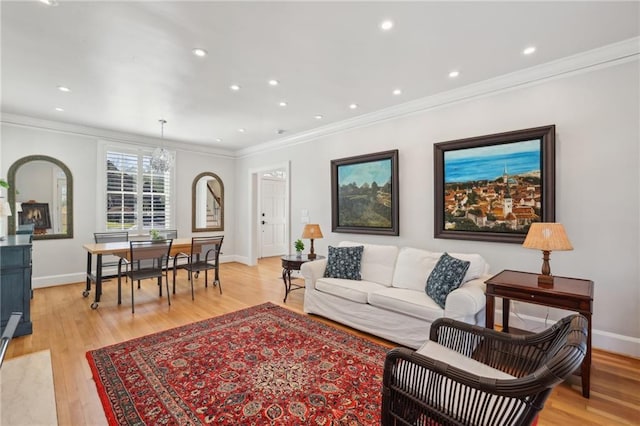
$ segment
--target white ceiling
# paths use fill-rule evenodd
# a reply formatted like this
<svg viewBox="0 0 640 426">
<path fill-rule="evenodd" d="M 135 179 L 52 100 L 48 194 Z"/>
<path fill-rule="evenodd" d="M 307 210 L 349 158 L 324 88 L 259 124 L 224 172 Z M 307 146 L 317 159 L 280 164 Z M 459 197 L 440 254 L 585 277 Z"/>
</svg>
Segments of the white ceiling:
<svg viewBox="0 0 640 426">
<path fill-rule="evenodd" d="M 462 87 L 640 35 L 638 2 L 274 2 L 64 1 L 52 8 L 37 1 L 1 1 L 1 112 L 83 125 L 152 137 L 160 136 L 159 118 L 166 118 L 165 139 L 201 144 L 233 151 Z M 195 46 L 208 50 L 208 57 L 198 58 L 190 52 Z M 378 27 L 385 18 L 396 24 L 386 33 Z M 522 50 L 533 44 L 538 50 L 531 56 L 522 55 Z M 447 77 L 451 70 L 460 70 L 460 76 L 454 79 Z M 71 87 L 69 94 L 58 91 L 59 85 Z M 278 87 L 269 86 L 268 79 L 280 80 Z M 239 83 L 241 90 L 234 92 L 228 87 Z M 402 95 L 392 95 L 395 88 L 403 89 Z M 360 107 L 352 111 L 349 104 L 357 103 Z M 284 100 L 287 107 L 277 105 Z"/>
</svg>

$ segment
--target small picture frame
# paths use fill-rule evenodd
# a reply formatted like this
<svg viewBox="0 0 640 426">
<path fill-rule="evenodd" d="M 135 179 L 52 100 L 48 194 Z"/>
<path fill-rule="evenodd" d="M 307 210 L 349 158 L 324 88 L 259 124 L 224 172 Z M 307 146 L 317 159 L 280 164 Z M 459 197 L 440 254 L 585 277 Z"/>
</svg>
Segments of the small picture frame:
<svg viewBox="0 0 640 426">
<path fill-rule="evenodd" d="M 539 127 L 434 144 L 434 237 L 438 238 L 517 243 L 523 243 L 531 222 L 555 222 L 555 125 Z"/>
<path fill-rule="evenodd" d="M 331 161 L 332 201 L 332 232 L 387 235 L 399 236 L 399 230 L 398 149 L 381 152 L 333 160 Z"/>
<path fill-rule="evenodd" d="M 46 230 L 51 228 L 51 221 L 49 207 L 49 203 L 22 202 L 21 206 L 22 210 L 19 214 L 19 225 L 33 224 L 36 231 Z"/>
</svg>

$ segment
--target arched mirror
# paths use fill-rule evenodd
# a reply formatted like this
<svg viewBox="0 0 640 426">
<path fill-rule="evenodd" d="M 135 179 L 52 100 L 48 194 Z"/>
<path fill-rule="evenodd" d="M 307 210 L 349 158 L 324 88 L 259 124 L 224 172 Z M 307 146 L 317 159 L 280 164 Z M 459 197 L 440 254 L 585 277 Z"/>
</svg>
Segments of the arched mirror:
<svg viewBox="0 0 640 426">
<path fill-rule="evenodd" d="M 194 180 L 192 186 L 192 232 L 220 231 L 224 230 L 224 187 L 222 181 L 216 174 L 209 172 L 205 172 L 198 175 Z"/>
<path fill-rule="evenodd" d="M 23 157 L 11 165 L 8 172 L 8 200 L 11 207 L 12 215 L 9 219 L 9 234 L 15 234 L 17 229 L 24 227 L 33 227 L 34 232 L 33 239 L 52 239 L 73 238 L 73 179 L 70 171 L 64 163 L 52 157 L 41 155 Z"/>
</svg>

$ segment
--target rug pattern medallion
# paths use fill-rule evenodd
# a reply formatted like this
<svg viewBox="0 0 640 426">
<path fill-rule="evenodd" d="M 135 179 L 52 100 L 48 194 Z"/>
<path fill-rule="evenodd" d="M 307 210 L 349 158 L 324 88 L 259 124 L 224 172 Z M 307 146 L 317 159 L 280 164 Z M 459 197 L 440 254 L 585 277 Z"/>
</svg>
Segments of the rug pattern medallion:
<svg viewBox="0 0 640 426">
<path fill-rule="evenodd" d="M 380 396 L 383 366 L 387 348 L 370 342 L 275 305 L 269 303 L 88 352 L 87 356 L 109 424 L 116 425 L 148 424 L 185 425 L 210 424 L 241 425 L 371 425 L 380 423 Z"/>
</svg>

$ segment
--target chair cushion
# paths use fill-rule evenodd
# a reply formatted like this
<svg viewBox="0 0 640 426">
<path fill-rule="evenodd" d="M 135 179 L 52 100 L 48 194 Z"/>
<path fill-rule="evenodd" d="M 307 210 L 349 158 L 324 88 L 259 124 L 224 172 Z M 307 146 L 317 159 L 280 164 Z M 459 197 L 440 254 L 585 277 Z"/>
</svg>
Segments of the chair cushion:
<svg viewBox="0 0 640 426">
<path fill-rule="evenodd" d="M 513 376 L 463 355 L 458 352 L 441 345 L 433 341 L 429 340 L 421 347 L 415 351 L 432 359 L 441 361 L 450 365 L 479 376 L 500 379 L 513 379 Z"/>
<path fill-rule="evenodd" d="M 336 247 L 328 246 L 328 258 L 324 276 L 330 278 L 338 278 L 354 280 L 361 280 L 361 276 L 360 271 L 363 246 L 343 247 Z"/>
<path fill-rule="evenodd" d="M 440 258 L 427 280 L 425 291 L 440 307 L 444 309 L 448 294 L 460 286 L 471 262 L 461 260 L 444 253 Z"/>
<path fill-rule="evenodd" d="M 357 246 L 364 246 L 361 264 L 361 276 L 363 280 L 374 282 L 387 286 L 391 286 L 396 260 L 398 253 L 398 247 L 393 245 L 366 244 L 348 241 L 344 241 L 339 244 L 340 247 Z"/>
<path fill-rule="evenodd" d="M 436 319 L 444 316 L 444 310 L 437 305 L 421 288 L 420 291 L 390 287 L 385 287 L 369 294 L 368 302 L 372 305 L 383 309 L 409 315 L 424 320 L 428 322 L 432 322 Z M 426 326 L 426 332 L 428 335 L 428 326 Z"/>
<path fill-rule="evenodd" d="M 366 304 L 368 300 L 368 294 L 385 288 L 387 288 L 379 284 L 363 280 L 359 281 L 346 279 L 328 278 L 321 278 L 316 281 L 315 288 L 318 291 L 340 297 L 357 303 Z"/>
</svg>

